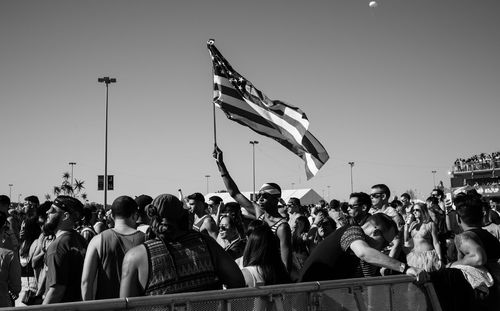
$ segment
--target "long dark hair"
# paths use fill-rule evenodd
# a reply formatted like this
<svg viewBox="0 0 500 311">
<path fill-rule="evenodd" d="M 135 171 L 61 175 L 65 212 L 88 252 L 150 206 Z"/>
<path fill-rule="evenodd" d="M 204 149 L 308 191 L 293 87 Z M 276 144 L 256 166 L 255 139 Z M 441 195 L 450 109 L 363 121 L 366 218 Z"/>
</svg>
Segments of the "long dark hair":
<svg viewBox="0 0 500 311">
<path fill-rule="evenodd" d="M 266 285 L 290 283 L 289 275 L 281 258 L 279 248 L 279 241 L 268 225 L 255 227 L 250 234 L 243 254 L 243 266 L 258 266 L 258 267 L 262 273 L 262 276 Z"/>
<path fill-rule="evenodd" d="M 295 221 L 295 228 L 293 232 L 292 233 L 292 251 L 299 252 L 307 252 L 307 245 L 303 238 L 302 239 L 302 234 L 306 233 L 307 234 L 309 232 L 310 228 L 310 224 L 308 218 L 305 216 L 299 216 Z"/>
</svg>

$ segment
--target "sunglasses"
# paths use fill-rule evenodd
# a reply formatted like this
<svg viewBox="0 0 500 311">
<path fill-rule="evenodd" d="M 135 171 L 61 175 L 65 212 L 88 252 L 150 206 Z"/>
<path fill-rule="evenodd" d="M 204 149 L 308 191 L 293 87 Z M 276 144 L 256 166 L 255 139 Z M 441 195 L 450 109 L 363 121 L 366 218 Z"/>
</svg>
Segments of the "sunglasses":
<svg viewBox="0 0 500 311">
<path fill-rule="evenodd" d="M 360 206 L 362 204 L 356 204 L 352 205 L 347 205 L 347 208 L 356 208 Z"/>
<path fill-rule="evenodd" d="M 374 193 L 369 195 L 371 196 L 369 197 L 374 198 L 380 198 L 385 194 L 381 193 Z"/>
<path fill-rule="evenodd" d="M 268 199 L 272 198 L 272 195 L 266 192 L 262 192 L 264 193 L 259 193 L 257 196 L 257 200 L 262 199 L 260 198 L 264 199 Z"/>
<path fill-rule="evenodd" d="M 414 209 L 413 212 L 421 212 L 421 210 L 419 209 Z"/>
</svg>

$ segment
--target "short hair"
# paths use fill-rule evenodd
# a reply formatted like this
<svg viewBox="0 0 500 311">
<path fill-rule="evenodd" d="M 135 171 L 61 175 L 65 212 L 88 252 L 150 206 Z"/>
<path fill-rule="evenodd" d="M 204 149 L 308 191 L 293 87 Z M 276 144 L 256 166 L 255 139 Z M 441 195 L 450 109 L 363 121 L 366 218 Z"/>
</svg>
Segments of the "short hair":
<svg viewBox="0 0 500 311">
<path fill-rule="evenodd" d="M 481 196 L 476 194 L 471 194 L 459 193 L 455 198 L 453 202 L 456 207 L 457 213 L 461 221 L 463 221 L 467 226 L 481 225 L 483 215 L 482 214 L 483 201 L 481 200 Z"/>
<path fill-rule="evenodd" d="M 443 197 L 444 195 L 444 193 L 442 189 L 438 188 L 434 188 L 431 192 L 431 193 L 435 191 L 436 191 L 439 196 Z"/>
<path fill-rule="evenodd" d="M 191 194 L 187 196 L 188 201 L 189 200 L 193 200 L 201 202 L 205 202 L 205 198 L 204 197 L 201 193 L 197 192 L 192 194 Z"/>
<path fill-rule="evenodd" d="M 426 201 L 427 202 L 429 202 L 433 205 L 437 205 L 439 204 L 439 200 L 435 197 L 433 196 L 431 196 L 427 198 Z"/>
<path fill-rule="evenodd" d="M 377 188 L 381 189 L 386 196 L 387 199 L 389 199 L 391 194 L 390 190 L 388 186 L 384 184 L 377 184 L 375 185 L 374 185 L 370 188 L 373 189 Z"/>
<path fill-rule="evenodd" d="M 340 208 L 340 201 L 335 199 L 331 200 L 328 206 L 331 209 L 336 209 Z"/>
<path fill-rule="evenodd" d="M 213 204 L 218 204 L 222 202 L 223 201 L 221 197 L 219 196 L 214 195 L 214 196 L 209 197 L 209 200 L 213 202 L 215 203 Z"/>
<path fill-rule="evenodd" d="M 10 204 L 11 202 L 9 197 L 5 195 L 0 195 L 0 205 L 3 205 L 10 206 Z"/>
<path fill-rule="evenodd" d="M 359 203 L 363 205 L 366 205 L 368 208 L 371 207 L 371 201 L 370 197 L 367 193 L 361 192 L 354 192 L 353 194 L 352 192 L 349 198 L 357 198 Z"/>
<path fill-rule="evenodd" d="M 403 206 L 403 203 L 400 201 L 396 199 L 390 202 L 390 206 L 394 208 L 395 209 L 399 206 Z"/>
<path fill-rule="evenodd" d="M 112 215 L 115 217 L 119 217 L 128 218 L 130 217 L 138 211 L 138 205 L 136 201 L 130 197 L 128 196 L 120 196 L 114 200 L 111 206 Z"/>
<path fill-rule="evenodd" d="M 405 197 L 407 200 L 411 200 L 411 196 L 407 193 L 403 193 L 402 195 L 401 193 L 401 197 Z"/>
<path fill-rule="evenodd" d="M 389 216 L 383 213 L 377 213 L 368 217 L 367 222 L 369 221 L 373 222 L 378 225 L 383 232 L 389 232 L 393 228 L 396 235 L 398 234 L 398 228 L 396 222 Z"/>
<path fill-rule="evenodd" d="M 24 200 L 25 201 L 30 202 L 36 205 L 37 207 L 40 203 L 38 197 L 34 195 L 30 195 L 32 196 L 25 197 Z"/>
<path fill-rule="evenodd" d="M 299 198 L 295 197 L 290 197 L 289 200 L 290 201 L 294 202 L 292 203 L 297 205 L 300 206 L 301 206 L 301 203 Z"/>
<path fill-rule="evenodd" d="M 135 198 L 135 202 L 136 202 L 140 211 L 144 211 L 147 205 L 152 203 L 153 199 L 151 196 L 145 194 L 141 194 Z"/>
</svg>

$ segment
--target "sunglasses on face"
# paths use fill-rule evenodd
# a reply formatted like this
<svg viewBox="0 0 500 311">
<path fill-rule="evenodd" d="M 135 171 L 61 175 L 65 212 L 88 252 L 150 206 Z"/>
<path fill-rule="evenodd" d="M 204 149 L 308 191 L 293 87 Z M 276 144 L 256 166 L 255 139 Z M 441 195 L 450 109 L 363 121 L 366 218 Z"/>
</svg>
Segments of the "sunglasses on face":
<svg viewBox="0 0 500 311">
<path fill-rule="evenodd" d="M 374 193 L 369 195 L 371 196 L 369 197 L 374 198 L 381 198 L 383 195 L 383 193 Z"/>
<path fill-rule="evenodd" d="M 261 198 L 264 199 L 269 199 L 273 196 L 271 194 L 264 192 L 263 193 L 259 193 L 257 196 L 257 200 L 260 200 Z"/>
<path fill-rule="evenodd" d="M 350 205 L 351 204 L 347 205 L 348 210 L 349 208 L 353 209 L 358 207 L 362 204 L 356 204 Z"/>
<path fill-rule="evenodd" d="M 419 209 L 414 209 L 413 212 L 421 212 L 421 210 Z"/>
</svg>

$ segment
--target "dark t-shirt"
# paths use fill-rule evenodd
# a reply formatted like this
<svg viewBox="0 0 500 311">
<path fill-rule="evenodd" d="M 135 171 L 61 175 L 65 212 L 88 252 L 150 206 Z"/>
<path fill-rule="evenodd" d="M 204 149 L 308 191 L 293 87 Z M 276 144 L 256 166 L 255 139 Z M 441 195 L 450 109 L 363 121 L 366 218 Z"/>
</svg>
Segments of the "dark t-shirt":
<svg viewBox="0 0 500 311">
<path fill-rule="evenodd" d="M 474 232 L 478 236 L 486 253 L 488 262 L 497 262 L 500 258 L 500 242 L 492 234 L 485 230 L 481 228 L 474 228 L 467 231 Z"/>
<path fill-rule="evenodd" d="M 299 282 L 342 279 L 346 278 L 361 277 L 363 276 L 360 269 L 360 259 L 354 254 L 350 248 L 351 243 L 357 240 L 365 240 L 365 235 L 360 226 L 345 226 L 338 229 L 317 245 L 306 261 L 300 273 Z"/>
<path fill-rule="evenodd" d="M 80 234 L 73 230 L 65 233 L 55 239 L 49 246 L 47 251 L 46 260 L 47 269 L 46 282 L 47 288 L 57 285 L 63 285 L 67 287 L 61 302 L 66 302 L 81 301 L 81 278 L 86 249 L 86 242 Z"/>
</svg>

